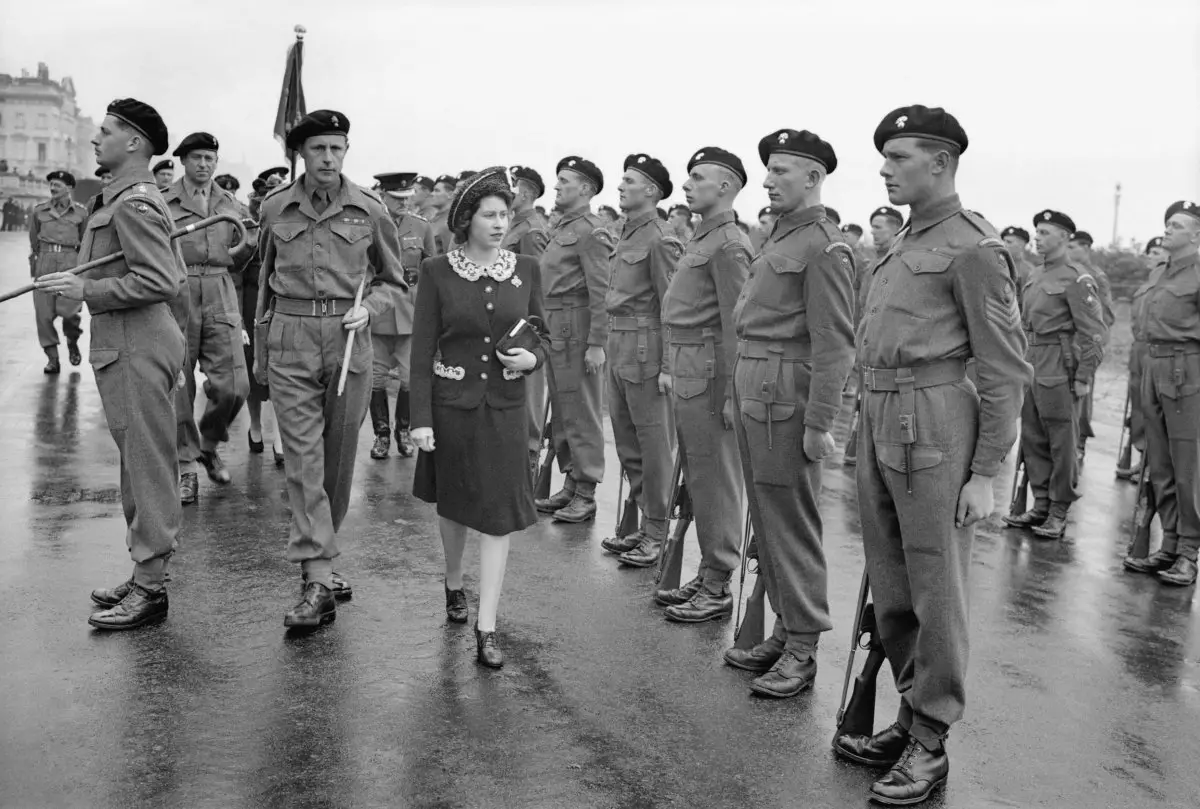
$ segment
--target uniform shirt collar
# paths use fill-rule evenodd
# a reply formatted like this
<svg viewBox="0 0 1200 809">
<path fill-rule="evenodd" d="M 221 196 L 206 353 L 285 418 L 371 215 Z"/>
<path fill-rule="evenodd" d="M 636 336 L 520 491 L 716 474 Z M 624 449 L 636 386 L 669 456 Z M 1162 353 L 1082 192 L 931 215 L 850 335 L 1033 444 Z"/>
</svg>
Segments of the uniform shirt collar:
<svg viewBox="0 0 1200 809">
<path fill-rule="evenodd" d="M 590 203 L 584 203 L 564 212 L 559 224 L 564 225 L 579 218 L 584 215 L 590 213 Z"/>
<path fill-rule="evenodd" d="M 1173 275 L 1180 271 L 1196 265 L 1200 260 L 1200 256 L 1196 253 L 1192 253 L 1187 256 L 1178 260 L 1169 260 L 1164 272 Z"/>
<path fill-rule="evenodd" d="M 314 180 L 306 173 L 301 184 L 303 186 L 304 194 L 309 200 L 313 199 L 315 194 L 319 192 L 324 195 L 327 201 L 331 203 L 337 198 L 345 187 L 344 178 L 339 176 L 339 182 L 337 186 L 332 188 L 319 188 Z"/>
<path fill-rule="evenodd" d="M 139 183 L 148 184 L 154 188 L 153 176 L 150 172 L 148 165 L 138 165 L 128 164 L 118 173 L 114 173 L 112 180 L 102 191 L 102 204 L 108 204 L 120 194 Z"/>
<path fill-rule="evenodd" d="M 731 223 L 735 221 L 735 217 L 734 210 L 726 210 L 707 218 L 704 218 L 694 232 L 693 239 L 698 240 L 702 238 L 720 226 Z"/>
<path fill-rule="evenodd" d="M 192 198 L 212 198 L 213 183 L 209 182 L 206 186 L 195 185 L 185 176 L 182 180 L 182 187 Z"/>
<path fill-rule="evenodd" d="M 909 229 L 913 233 L 920 232 L 940 223 L 963 209 L 959 196 L 955 193 L 935 201 L 919 212 L 913 212 L 910 207 Z"/>
<path fill-rule="evenodd" d="M 622 237 L 625 238 L 641 227 L 658 217 L 657 210 L 653 209 L 648 212 L 640 215 L 633 219 L 626 221 L 622 229 Z"/>
</svg>

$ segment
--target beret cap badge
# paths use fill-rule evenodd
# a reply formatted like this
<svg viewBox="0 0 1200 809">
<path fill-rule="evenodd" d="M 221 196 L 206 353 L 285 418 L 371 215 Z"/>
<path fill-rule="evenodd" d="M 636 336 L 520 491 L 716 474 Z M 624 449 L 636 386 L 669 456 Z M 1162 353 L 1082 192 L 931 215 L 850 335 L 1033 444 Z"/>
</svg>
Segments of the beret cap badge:
<svg viewBox="0 0 1200 809">
<path fill-rule="evenodd" d="M 698 152 L 693 159 L 695 160 L 699 160 L 703 158 L 704 156 L 704 152 Z"/>
<path fill-rule="evenodd" d="M 787 132 L 779 134 L 778 141 L 781 144 L 785 143 L 788 139 L 789 136 Z"/>
<path fill-rule="evenodd" d="M 906 124 L 908 119 L 908 115 L 902 115 L 897 118 L 894 125 L 898 128 L 904 128 Z"/>
<path fill-rule="evenodd" d="M 644 164 L 646 161 L 646 157 L 644 156 L 640 156 L 637 161 L 640 164 Z"/>
</svg>

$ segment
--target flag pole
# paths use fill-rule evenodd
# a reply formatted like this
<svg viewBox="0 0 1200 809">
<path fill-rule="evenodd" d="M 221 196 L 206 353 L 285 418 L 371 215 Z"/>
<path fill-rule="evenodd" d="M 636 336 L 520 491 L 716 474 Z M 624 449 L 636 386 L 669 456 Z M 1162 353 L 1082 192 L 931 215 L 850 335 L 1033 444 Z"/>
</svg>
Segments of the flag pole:
<svg viewBox="0 0 1200 809">
<path fill-rule="evenodd" d="M 289 177 L 293 182 L 296 178 L 296 171 L 297 155 L 295 151 L 292 151 L 290 157 L 290 172 Z M 297 24 L 294 28 L 297 43 L 302 43 L 307 30 L 303 25 Z"/>
</svg>

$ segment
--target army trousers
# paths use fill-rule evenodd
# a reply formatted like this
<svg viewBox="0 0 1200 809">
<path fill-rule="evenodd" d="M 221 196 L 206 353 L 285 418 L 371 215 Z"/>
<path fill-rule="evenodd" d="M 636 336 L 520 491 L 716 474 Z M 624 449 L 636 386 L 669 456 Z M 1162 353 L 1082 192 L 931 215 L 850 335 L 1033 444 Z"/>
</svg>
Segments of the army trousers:
<svg viewBox="0 0 1200 809">
<path fill-rule="evenodd" d="M 827 568 L 822 542 L 822 522 L 818 506 L 823 465 L 809 460 L 803 451 L 804 419 L 811 373 L 808 359 L 748 357 L 740 346 L 734 374 L 738 422 L 738 440 L 746 442 L 750 468 L 742 468 L 746 488 L 753 486 L 762 522 L 762 532 L 756 532 L 759 561 L 768 596 L 786 635 L 785 647 L 803 658 L 813 652 L 822 632 L 832 629 L 827 597 Z"/>
<path fill-rule="evenodd" d="M 1076 397 L 1076 405 L 1078 412 L 1077 418 L 1078 422 L 1077 444 L 1081 449 L 1085 444 L 1087 439 L 1095 436 L 1091 423 L 1093 408 L 1093 401 L 1094 389 L 1089 389 L 1087 395 L 1080 397 Z"/>
<path fill-rule="evenodd" d="M 1148 476 L 1152 483 L 1158 513 L 1163 529 L 1163 551 L 1179 553 L 1195 561 L 1200 547 L 1200 344 L 1192 344 L 1186 349 L 1180 344 L 1180 352 L 1152 345 L 1143 376 L 1142 394 L 1145 411 L 1146 449 L 1144 463 L 1148 464 Z"/>
<path fill-rule="evenodd" d="M 856 470 L 860 515 L 867 571 L 881 640 L 902 700 L 897 721 L 928 748 L 938 750 L 951 725 L 963 717 L 969 645 L 967 582 L 975 527 L 956 528 L 955 520 L 960 491 L 969 479 L 978 426 L 978 397 L 971 381 L 964 379 L 903 392 L 864 388 Z M 915 433 L 906 437 L 900 415 L 913 415 Z M 905 437 L 916 439 L 906 450 Z"/>
<path fill-rule="evenodd" d="M 1133 446 L 1140 451 L 1145 451 L 1145 414 L 1142 395 L 1142 376 L 1145 368 L 1148 364 L 1148 344 L 1141 340 L 1135 340 L 1130 347 L 1128 393 L 1129 400 L 1130 440 Z"/>
<path fill-rule="evenodd" d="M 605 372 L 588 373 L 585 366 L 586 341 L 590 320 L 590 313 L 585 304 L 563 306 L 562 302 L 548 297 L 546 301 L 547 326 L 550 334 L 549 370 L 548 378 L 552 407 L 552 426 L 555 456 L 559 459 L 560 470 L 577 483 L 599 484 L 602 480 L 604 471 L 604 446 L 602 412 L 604 396 Z"/>
<path fill-rule="evenodd" d="M 360 429 L 366 417 L 372 381 L 372 343 L 367 328 L 356 331 L 345 389 L 340 397 L 337 388 L 348 333 L 343 326 L 341 316 L 302 316 L 274 312 L 268 330 L 268 380 L 284 450 L 288 498 L 292 520 L 286 559 L 295 562 L 318 559 L 332 560 L 340 554 L 334 537 L 348 510 Z"/>
<path fill-rule="evenodd" d="M 693 504 L 694 520 L 701 555 L 698 576 L 714 592 L 726 583 L 739 564 L 742 526 L 742 478 L 735 431 L 727 428 L 722 414 L 729 378 L 719 366 L 718 342 L 708 346 L 671 343 L 670 349 L 673 386 L 672 401 L 684 477 Z"/>
<path fill-rule="evenodd" d="M 90 361 L 94 371 L 108 427 L 119 451 L 122 506 L 127 525 L 126 542 L 134 564 L 133 581 L 150 590 L 162 589 L 165 563 L 175 548 L 182 517 L 177 485 L 176 413 L 175 406 L 178 377 L 185 360 L 186 342 L 166 304 L 155 304 L 147 307 L 117 310 L 91 316 Z"/>
<path fill-rule="evenodd" d="M 645 346 L 646 332 L 610 330 L 606 352 L 608 375 L 607 389 L 609 412 L 617 454 L 630 486 L 630 493 L 646 520 L 661 526 L 664 533 L 669 516 L 675 446 L 675 433 L 669 397 L 659 392 L 658 382 L 661 339 L 655 332 L 650 362 L 639 356 L 639 343 Z"/>
<path fill-rule="evenodd" d="M 410 365 L 411 334 L 396 335 L 371 334 L 373 353 L 372 382 L 371 388 L 373 392 L 386 391 L 390 370 L 398 368 L 400 373 L 400 390 L 409 390 L 411 363 Z"/>
<path fill-rule="evenodd" d="M 1055 343 L 1047 345 L 1030 345 L 1027 358 L 1035 369 L 1033 381 L 1024 398 L 1021 416 L 1021 449 L 1036 507 L 1045 508 L 1051 502 L 1069 504 L 1078 499 L 1078 463 L 1076 454 L 1080 410 L 1067 371 L 1061 364 L 1061 347 Z M 1055 356 L 1036 356 L 1046 354 Z"/>
<path fill-rule="evenodd" d="M 61 317 L 63 333 L 69 343 L 76 343 L 82 335 L 81 316 L 82 302 L 43 292 L 34 291 L 33 297 L 35 320 L 39 343 L 43 349 L 57 348 L 61 341 L 54 321 Z M 39 252 L 36 263 L 34 277 L 70 270 L 77 265 L 77 251 L 73 249 L 59 252 Z"/>
<path fill-rule="evenodd" d="M 214 444 L 229 440 L 228 429 L 249 394 L 249 378 L 243 346 L 240 301 L 233 279 L 227 271 L 214 271 L 200 276 L 194 268 L 188 267 L 188 284 L 187 357 L 184 369 L 185 385 L 178 403 L 178 440 L 180 461 L 186 463 L 200 458 L 201 437 Z M 195 372 L 197 364 L 206 378 L 203 387 L 206 399 L 205 409 L 198 426 L 193 415 L 197 390 Z"/>
</svg>

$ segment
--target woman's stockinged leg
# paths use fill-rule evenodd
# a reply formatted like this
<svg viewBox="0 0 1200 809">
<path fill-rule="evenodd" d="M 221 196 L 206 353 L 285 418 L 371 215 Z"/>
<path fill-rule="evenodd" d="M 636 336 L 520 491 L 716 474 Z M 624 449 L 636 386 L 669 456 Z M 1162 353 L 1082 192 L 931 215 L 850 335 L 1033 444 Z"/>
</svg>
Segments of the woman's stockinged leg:
<svg viewBox="0 0 1200 809">
<path fill-rule="evenodd" d="M 463 588 L 463 557 L 468 531 L 466 526 L 444 517 L 439 517 L 439 522 L 445 557 L 445 579 L 446 587 L 451 590 L 459 590 Z"/>
<path fill-rule="evenodd" d="M 509 535 L 498 536 L 482 535 L 480 547 L 480 565 L 479 608 L 477 622 L 478 629 L 482 632 L 495 631 L 498 608 L 509 553 L 510 543 Z"/>
</svg>

